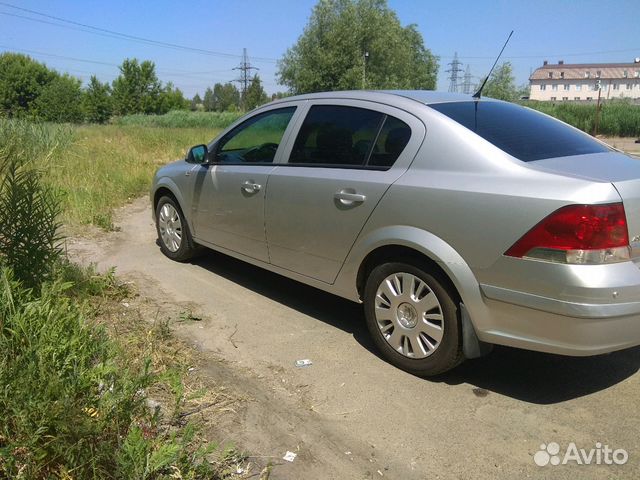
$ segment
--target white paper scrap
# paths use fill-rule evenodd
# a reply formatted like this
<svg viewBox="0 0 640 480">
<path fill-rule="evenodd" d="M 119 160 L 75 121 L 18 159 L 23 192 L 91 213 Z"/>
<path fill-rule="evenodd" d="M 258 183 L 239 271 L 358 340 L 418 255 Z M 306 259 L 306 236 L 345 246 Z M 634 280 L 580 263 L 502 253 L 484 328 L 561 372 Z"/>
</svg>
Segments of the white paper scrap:
<svg viewBox="0 0 640 480">
<path fill-rule="evenodd" d="M 283 460 L 290 462 L 293 462 L 297 455 L 296 453 L 289 451 L 288 450 L 283 458 Z"/>
</svg>

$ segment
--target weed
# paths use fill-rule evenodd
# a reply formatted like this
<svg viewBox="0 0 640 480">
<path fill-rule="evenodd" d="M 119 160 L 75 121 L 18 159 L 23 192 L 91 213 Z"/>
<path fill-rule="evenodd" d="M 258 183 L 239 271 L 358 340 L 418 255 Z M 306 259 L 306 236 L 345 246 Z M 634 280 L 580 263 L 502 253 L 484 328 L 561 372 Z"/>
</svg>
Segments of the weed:
<svg viewBox="0 0 640 480">
<path fill-rule="evenodd" d="M 182 322 L 195 322 L 202 321 L 201 317 L 197 316 L 190 311 L 184 311 L 179 313 L 179 321 Z"/>
</svg>

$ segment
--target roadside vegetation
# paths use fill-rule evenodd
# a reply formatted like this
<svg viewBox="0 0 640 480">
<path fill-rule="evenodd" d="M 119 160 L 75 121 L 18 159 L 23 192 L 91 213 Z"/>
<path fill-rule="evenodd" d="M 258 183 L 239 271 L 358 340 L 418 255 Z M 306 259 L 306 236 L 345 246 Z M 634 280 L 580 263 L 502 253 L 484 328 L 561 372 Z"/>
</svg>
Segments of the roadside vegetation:
<svg viewBox="0 0 640 480">
<path fill-rule="evenodd" d="M 112 123 L 116 125 L 127 126 L 138 126 L 168 128 L 195 128 L 224 129 L 240 117 L 243 114 L 239 112 L 206 112 L 172 111 L 162 115 L 147 115 L 141 114 L 129 115 L 112 119 Z"/>
<path fill-rule="evenodd" d="M 208 142 L 219 132 L 219 128 L 157 128 L 132 125 L 108 125 L 104 126 L 92 125 L 77 126 L 72 128 L 49 125 L 40 127 L 44 130 L 63 130 L 71 139 L 64 155 L 58 155 L 54 160 L 47 180 L 61 191 L 63 209 L 62 220 L 69 226 L 85 224 L 94 224 L 106 229 L 112 229 L 112 210 L 132 199 L 148 193 L 153 174 L 161 166 L 171 161 L 184 158 L 188 146 Z"/>
<path fill-rule="evenodd" d="M 615 100 L 602 103 L 600 109 L 600 119 L 598 129 L 598 134 L 607 136 L 624 137 L 640 137 L 640 105 L 635 105 L 628 101 Z M 580 104 L 568 102 L 552 102 L 526 101 L 521 104 L 557 118 L 588 133 L 593 133 L 596 114 L 596 104 Z"/>
<path fill-rule="evenodd" d="M 199 127 L 223 129 L 238 118 L 242 113 L 224 112 L 195 112 L 178 111 L 160 115 L 132 115 L 119 118 L 114 120 L 115 125 L 136 125 L 154 127 L 187 128 Z M 601 103 L 598 134 L 613 137 L 640 137 L 640 105 L 634 104 L 629 101 L 616 100 Z M 593 134 L 596 111 L 596 104 L 591 104 L 568 102 L 547 102 L 520 100 L 509 97 L 512 101 L 555 117 L 590 134 Z M 499 98 L 499 95 L 491 95 L 484 93 L 492 98 Z"/>
<path fill-rule="evenodd" d="M 111 314 L 130 293 L 129 288 L 119 282 L 113 274 L 98 275 L 93 269 L 74 266 L 66 260 L 60 247 L 59 217 L 63 204 L 59 189 L 49 181 L 49 174 L 60 160 L 66 157 L 73 138 L 68 128 L 5 120 L 0 122 L 0 382 L 0 478 L 23 479 L 221 479 L 236 473 L 242 457 L 231 449 L 221 449 L 200 437 L 198 424 L 189 422 L 185 412 L 211 391 L 194 392 L 183 379 L 189 362 L 188 356 L 173 357 L 177 349 L 166 322 L 160 321 L 150 327 L 140 318 L 133 325 L 130 319 L 122 320 L 124 313 Z M 208 408 L 223 405 L 229 399 L 218 396 L 206 399 Z"/>
</svg>

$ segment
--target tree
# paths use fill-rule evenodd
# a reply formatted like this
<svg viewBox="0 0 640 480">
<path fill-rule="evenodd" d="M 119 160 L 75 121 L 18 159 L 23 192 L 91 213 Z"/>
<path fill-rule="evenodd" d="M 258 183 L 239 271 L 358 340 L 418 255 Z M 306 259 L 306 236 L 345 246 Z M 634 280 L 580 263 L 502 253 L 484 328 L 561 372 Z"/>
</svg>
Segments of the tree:
<svg viewBox="0 0 640 480">
<path fill-rule="evenodd" d="M 94 74 L 90 80 L 89 84 L 84 91 L 83 100 L 83 108 L 86 121 L 94 123 L 106 123 L 112 115 L 112 103 L 110 94 L 111 90 L 108 83 L 101 83 Z"/>
<path fill-rule="evenodd" d="M 516 94 L 517 95 L 516 99 L 519 100 L 528 99 L 530 95 L 530 87 L 529 83 L 524 83 L 517 87 Z"/>
<path fill-rule="evenodd" d="M 515 79 L 512 71 L 512 67 L 511 63 L 507 61 L 496 67 L 491 75 L 484 88 L 482 94 L 487 97 L 509 101 L 516 101 L 519 97 L 519 91 L 515 84 Z"/>
<path fill-rule="evenodd" d="M 192 111 L 196 111 L 200 109 L 203 105 L 203 102 L 201 98 L 197 92 L 192 99 L 190 103 L 190 108 Z"/>
<path fill-rule="evenodd" d="M 83 121 L 81 80 L 67 74 L 61 75 L 56 74 L 52 81 L 42 88 L 39 97 L 33 102 L 31 114 L 35 117 L 47 121 L 65 123 L 63 122 L 77 123 Z"/>
<path fill-rule="evenodd" d="M 386 0 L 320 0 L 314 8 L 307 26 L 295 45 L 288 49 L 278 64 L 279 81 L 294 93 L 346 89 L 377 88 L 434 89 L 436 85 L 438 67 L 436 58 L 424 45 L 423 40 L 415 25 L 402 27 L 394 11 L 387 6 Z"/>
<path fill-rule="evenodd" d="M 237 110 L 240 102 L 240 93 L 233 83 L 229 82 L 224 84 L 216 83 L 212 89 L 208 87 L 205 93 L 203 102 L 204 110 L 207 111 L 220 111 Z"/>
<path fill-rule="evenodd" d="M 228 82 L 224 84 L 216 84 L 214 87 L 214 96 L 216 108 L 217 111 L 221 111 L 238 110 L 240 103 L 240 93 L 237 87 L 232 82 Z"/>
<path fill-rule="evenodd" d="M 159 104 L 156 113 L 162 114 L 172 110 L 187 110 L 190 106 L 190 102 L 184 98 L 182 91 L 178 88 L 174 86 L 172 82 L 168 82 L 161 90 L 159 98 Z"/>
<path fill-rule="evenodd" d="M 150 61 L 144 61 L 140 63 L 135 59 L 125 59 L 119 68 L 121 73 L 113 82 L 112 87 L 112 94 L 114 110 L 115 114 L 124 115 L 135 113 L 143 113 L 148 114 L 159 113 L 161 106 L 159 99 L 162 91 L 162 86 L 155 73 L 155 64 Z"/>
<path fill-rule="evenodd" d="M 56 72 L 49 69 L 43 64 L 36 61 L 25 55 L 12 53 L 2 53 L 0 57 L 0 112 L 10 117 L 18 117 L 30 115 L 36 100 L 40 95 L 42 91 L 56 76 Z"/>
<path fill-rule="evenodd" d="M 205 111 L 215 111 L 216 104 L 213 90 L 209 87 L 208 87 L 205 92 L 204 96 L 203 105 Z"/>
<path fill-rule="evenodd" d="M 243 105 L 245 110 L 251 110 L 269 101 L 268 97 L 262 86 L 261 80 L 257 74 L 255 74 L 250 83 L 242 100 Z"/>
<path fill-rule="evenodd" d="M 271 101 L 285 98 L 287 97 L 292 95 L 291 94 L 286 92 L 276 92 L 271 95 Z"/>
</svg>

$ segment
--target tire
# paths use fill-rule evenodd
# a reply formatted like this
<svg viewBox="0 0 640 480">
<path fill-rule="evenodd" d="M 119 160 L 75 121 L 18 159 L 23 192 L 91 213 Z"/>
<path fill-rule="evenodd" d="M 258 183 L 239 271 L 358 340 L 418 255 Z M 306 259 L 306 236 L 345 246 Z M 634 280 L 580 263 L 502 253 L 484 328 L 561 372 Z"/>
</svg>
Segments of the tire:
<svg viewBox="0 0 640 480">
<path fill-rule="evenodd" d="M 367 326 L 375 344 L 385 359 L 395 366 L 410 373 L 424 377 L 438 375 L 453 368 L 463 361 L 462 344 L 462 333 L 458 300 L 455 290 L 441 273 L 426 266 L 418 267 L 411 260 L 385 263 L 377 266 L 370 273 L 366 282 L 364 294 L 364 307 Z"/>
<path fill-rule="evenodd" d="M 176 261 L 183 262 L 192 258 L 198 254 L 200 249 L 194 242 L 191 235 L 188 224 L 180 207 L 175 199 L 169 196 L 162 196 L 159 200 L 155 209 L 156 227 L 159 242 L 162 253 L 169 258 Z"/>
</svg>

